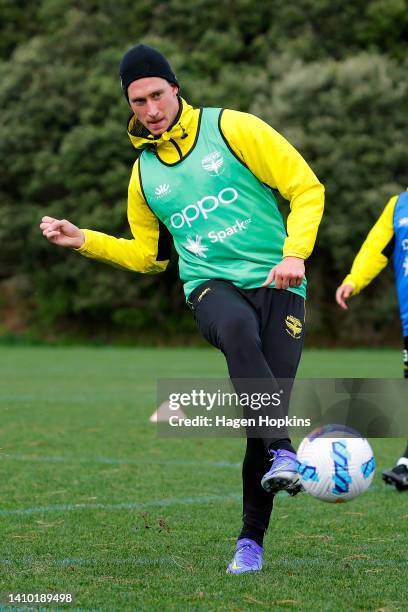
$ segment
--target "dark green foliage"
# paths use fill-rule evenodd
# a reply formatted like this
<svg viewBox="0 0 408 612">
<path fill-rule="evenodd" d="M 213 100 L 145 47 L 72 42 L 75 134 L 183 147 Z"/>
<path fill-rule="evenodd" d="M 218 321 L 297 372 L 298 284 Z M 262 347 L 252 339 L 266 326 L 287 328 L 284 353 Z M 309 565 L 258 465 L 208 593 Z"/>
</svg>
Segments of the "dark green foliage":
<svg viewBox="0 0 408 612">
<path fill-rule="evenodd" d="M 408 91 L 404 68 L 385 56 L 363 53 L 341 61 L 326 60 L 322 62 L 292 64 L 290 71 L 287 65 L 272 60 L 269 66 L 269 91 L 254 98 L 250 109 L 277 127 L 302 152 L 326 187 L 327 206 L 313 260 L 313 280 L 311 284 L 310 300 L 314 308 L 325 310 L 330 322 L 329 337 L 333 340 L 342 337 L 346 339 L 352 333 L 355 341 L 379 339 L 381 333 L 389 333 L 389 324 L 397 319 L 395 305 L 393 276 L 390 270 L 376 281 L 376 287 L 370 287 L 359 299 L 340 325 L 334 324 L 339 314 L 333 300 L 334 288 L 344 277 L 369 228 L 378 217 L 390 196 L 404 190 L 407 184 L 408 154 L 405 137 L 408 132 Z M 315 292 L 316 284 L 323 287 L 323 296 Z M 310 331 L 328 334 L 325 329 L 314 330 Z M 382 302 L 373 296 L 386 295 Z M 355 336 L 359 328 L 363 333 Z"/>
<path fill-rule="evenodd" d="M 137 339 L 153 331 L 168 339 L 177 334 L 191 334 L 194 326 L 182 294 L 175 260 L 165 275 L 143 277 L 109 268 L 48 244 L 41 236 L 37 225 L 44 214 L 68 218 L 77 224 L 120 236 L 129 236 L 126 214 L 127 185 L 135 155 L 125 133 L 129 111 L 119 85 L 118 64 L 124 51 L 139 40 L 160 48 L 170 58 L 182 86 L 182 94 L 195 105 L 212 105 L 247 110 L 261 116 L 296 145 L 327 187 L 327 211 L 310 264 L 309 338 L 326 344 L 352 337 L 354 343 L 399 337 L 399 329 L 391 269 L 354 302 L 352 312 L 339 323 L 339 313 L 333 302 L 333 290 L 346 273 L 359 246 L 389 197 L 407 186 L 407 84 L 408 3 L 404 0 L 345 1 L 340 4 L 324 0 L 301 0 L 293 4 L 278 0 L 261 4 L 248 0 L 141 1 L 117 0 L 15 2 L 0 0 L 1 31 L 0 42 L 0 239 L 3 253 L 0 262 L 0 308 L 3 315 L 1 333 L 34 331 L 48 338 L 69 334 Z"/>
</svg>

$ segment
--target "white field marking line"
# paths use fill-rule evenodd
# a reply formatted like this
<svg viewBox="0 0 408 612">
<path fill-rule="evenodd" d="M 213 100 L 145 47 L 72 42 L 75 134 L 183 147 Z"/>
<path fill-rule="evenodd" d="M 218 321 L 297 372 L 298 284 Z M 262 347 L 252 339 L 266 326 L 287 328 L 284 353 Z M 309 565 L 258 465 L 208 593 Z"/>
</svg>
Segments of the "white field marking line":
<svg viewBox="0 0 408 612">
<path fill-rule="evenodd" d="M 59 504 L 44 506 L 15 509 L 10 510 L 0 509 L 0 516 L 27 515 L 46 513 L 68 512 L 82 510 L 105 510 L 110 511 L 133 510 L 143 510 L 149 508 L 178 505 L 202 504 L 215 502 L 238 501 L 242 500 L 241 495 L 235 494 L 225 496 L 221 495 L 177 498 L 167 498 L 160 500 L 153 500 L 141 503 L 135 502 L 124 502 L 116 504 L 106 504 L 102 503 L 88 504 L 84 503 L 70 504 Z M 364 495 L 374 493 L 380 489 L 380 485 L 371 485 L 369 489 Z M 290 496 L 284 493 L 278 493 L 280 502 L 291 500 Z M 329 504 L 333 506 L 336 504 Z"/>
<path fill-rule="evenodd" d="M 0 564 L 10 566 L 22 563 L 30 564 L 34 563 L 36 564 L 60 566 L 89 566 L 100 563 L 101 557 L 82 558 L 48 559 L 41 559 L 38 557 L 23 557 L 18 559 L 0 559 Z M 268 561 L 269 566 L 277 565 L 279 567 L 283 565 L 288 567 L 295 566 L 326 565 L 326 568 L 328 563 L 337 563 L 345 558 L 331 559 L 320 557 L 318 558 L 302 558 L 280 559 L 277 561 Z M 160 557 L 150 559 L 133 557 L 125 558 L 117 558 L 109 559 L 108 564 L 115 566 L 146 565 L 167 565 L 172 556 L 160 555 Z M 385 560 L 364 558 L 364 559 L 356 558 L 352 559 L 353 563 L 364 565 L 384 567 L 391 567 L 408 565 L 408 560 Z"/>
<path fill-rule="evenodd" d="M 110 511 L 133 510 L 143 510 L 149 508 L 178 505 L 185 505 L 202 504 L 215 502 L 234 501 L 239 501 L 242 497 L 239 495 L 232 494 L 225 496 L 219 495 L 176 498 L 170 498 L 159 500 L 153 500 L 146 502 L 124 502 L 116 504 L 105 504 L 101 503 L 89 504 L 84 503 L 70 504 L 58 504 L 40 507 L 23 508 L 10 510 L 0 509 L 0 516 L 27 515 L 58 512 L 67 512 L 83 510 L 106 510 Z"/>
<path fill-rule="evenodd" d="M 94 457 L 79 456 L 48 456 L 21 454 L 5 453 L 0 453 L 0 459 L 6 459 L 31 462 L 60 463 L 98 463 L 112 465 L 158 465 L 203 466 L 223 468 L 232 468 L 236 469 L 241 467 L 241 463 L 236 463 L 225 461 L 218 461 L 202 460 L 204 461 L 165 459 L 161 460 L 155 459 L 126 459 L 103 457 L 98 456 Z"/>
</svg>

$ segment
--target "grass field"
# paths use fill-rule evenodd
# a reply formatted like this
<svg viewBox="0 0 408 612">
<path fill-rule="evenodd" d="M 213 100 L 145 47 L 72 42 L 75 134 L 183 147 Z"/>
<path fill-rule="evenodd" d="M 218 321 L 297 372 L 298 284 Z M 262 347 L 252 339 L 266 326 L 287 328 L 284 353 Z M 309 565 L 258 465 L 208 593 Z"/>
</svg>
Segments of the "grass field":
<svg viewBox="0 0 408 612">
<path fill-rule="evenodd" d="M 303 494 L 293 498 L 279 494 L 265 544 L 265 570 L 257 575 L 229 576 L 225 574 L 240 526 L 240 466 L 244 445 L 243 439 L 159 439 L 148 418 L 155 408 L 156 382 L 159 377 L 225 377 L 224 360 L 214 349 L 184 349 L 0 348 L 2 370 L 0 396 L 1 417 L 0 462 L 1 577 L 0 592 L 74 592 L 76 610 L 281 610 L 408 610 L 407 554 L 408 492 L 400 494 L 382 484 L 379 472 L 370 491 L 347 505 L 326 505 Z M 314 377 L 343 376 L 400 377 L 401 364 L 399 351 L 305 351 L 299 375 Z M 379 467 L 391 466 L 403 448 L 405 440 L 373 440 L 373 445 Z"/>
</svg>

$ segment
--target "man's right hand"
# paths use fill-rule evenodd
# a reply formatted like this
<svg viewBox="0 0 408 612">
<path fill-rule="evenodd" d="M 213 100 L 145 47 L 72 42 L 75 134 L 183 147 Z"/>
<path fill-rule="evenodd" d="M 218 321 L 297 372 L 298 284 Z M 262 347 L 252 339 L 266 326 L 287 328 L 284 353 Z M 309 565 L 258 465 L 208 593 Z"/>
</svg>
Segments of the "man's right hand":
<svg viewBox="0 0 408 612">
<path fill-rule="evenodd" d="M 44 216 L 40 225 L 43 235 L 52 243 L 61 246 L 72 248 L 79 248 L 85 243 L 85 237 L 83 231 L 76 226 L 65 219 L 60 220 L 46 216 Z"/>
<path fill-rule="evenodd" d="M 346 300 L 350 297 L 354 290 L 354 286 L 351 284 L 343 284 L 337 288 L 336 295 L 336 302 L 344 309 L 348 309 L 348 307 L 345 301 Z"/>
</svg>

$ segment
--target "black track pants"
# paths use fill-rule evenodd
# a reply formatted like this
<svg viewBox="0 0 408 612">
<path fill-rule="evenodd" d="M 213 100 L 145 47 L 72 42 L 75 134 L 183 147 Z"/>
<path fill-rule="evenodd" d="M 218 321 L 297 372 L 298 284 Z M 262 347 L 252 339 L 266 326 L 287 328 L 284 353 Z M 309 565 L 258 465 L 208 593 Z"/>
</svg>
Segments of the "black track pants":
<svg viewBox="0 0 408 612">
<path fill-rule="evenodd" d="M 275 379 L 291 379 L 295 377 L 303 346 L 304 326 L 304 301 L 302 297 L 290 291 L 265 288 L 242 290 L 225 281 L 219 280 L 209 280 L 198 287 L 190 294 L 188 302 L 192 310 L 200 331 L 210 344 L 221 350 L 225 356 L 231 379 L 271 379 L 271 389 L 276 384 Z M 260 482 L 262 477 L 270 465 L 270 457 L 266 449 L 272 444 L 272 448 L 285 448 L 293 450 L 289 440 L 274 441 L 257 438 L 248 438 L 246 452 L 243 464 L 243 510 L 244 526 L 240 537 L 251 537 L 261 543 L 262 537 L 268 526 L 274 497 L 262 489 Z M 293 327 L 293 321 L 300 321 L 300 325 Z"/>
</svg>

